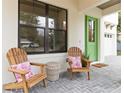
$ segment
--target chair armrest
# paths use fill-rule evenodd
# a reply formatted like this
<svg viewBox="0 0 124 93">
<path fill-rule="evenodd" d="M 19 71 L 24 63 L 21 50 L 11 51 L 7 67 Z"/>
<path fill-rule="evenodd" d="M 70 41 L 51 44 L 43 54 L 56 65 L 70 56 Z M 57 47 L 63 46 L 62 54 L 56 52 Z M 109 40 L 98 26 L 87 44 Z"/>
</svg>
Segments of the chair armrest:
<svg viewBox="0 0 124 93">
<path fill-rule="evenodd" d="M 45 64 L 37 63 L 31 63 L 33 62 L 29 63 L 32 65 L 44 67 L 47 66 Z"/>
<path fill-rule="evenodd" d="M 9 68 L 8 71 L 13 72 L 19 74 L 24 75 L 28 73 L 29 73 L 29 71 L 23 70 L 18 70 L 13 68 Z"/>
<path fill-rule="evenodd" d="M 67 58 L 66 57 L 66 61 L 69 65 L 71 69 L 72 67 L 72 61 Z"/>
<path fill-rule="evenodd" d="M 35 66 L 39 66 L 41 70 L 42 73 L 45 73 L 45 68 L 46 64 L 37 63 L 33 63 L 31 62 L 30 64 Z"/>
<path fill-rule="evenodd" d="M 91 60 L 85 59 L 87 58 L 82 57 L 82 60 L 86 62 L 89 62 Z"/>
<path fill-rule="evenodd" d="M 90 61 L 87 61 L 87 66 L 89 69 L 91 62 Z"/>
<path fill-rule="evenodd" d="M 86 62 L 88 69 L 90 67 L 91 61 L 86 59 L 87 58 L 82 58 L 82 61 L 85 62 Z"/>
</svg>

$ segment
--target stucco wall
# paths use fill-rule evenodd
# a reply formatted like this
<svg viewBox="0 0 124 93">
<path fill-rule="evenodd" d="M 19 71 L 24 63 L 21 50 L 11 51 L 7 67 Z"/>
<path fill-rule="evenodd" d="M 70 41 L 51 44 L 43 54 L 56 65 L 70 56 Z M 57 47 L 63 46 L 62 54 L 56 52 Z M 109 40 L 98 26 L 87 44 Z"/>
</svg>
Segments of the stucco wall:
<svg viewBox="0 0 124 93">
<path fill-rule="evenodd" d="M 117 31 L 118 17 L 118 13 L 116 12 L 111 14 L 110 14 L 103 17 L 103 22 L 105 23 L 106 21 L 108 25 L 109 22 L 110 26 L 108 26 L 107 28 L 105 24 L 103 24 L 104 26 L 104 34 L 111 35 L 111 39 L 109 36 L 109 38 L 104 36 L 104 56 L 117 55 Z M 113 25 L 112 29 L 110 29 L 111 24 L 112 25 Z"/>
</svg>

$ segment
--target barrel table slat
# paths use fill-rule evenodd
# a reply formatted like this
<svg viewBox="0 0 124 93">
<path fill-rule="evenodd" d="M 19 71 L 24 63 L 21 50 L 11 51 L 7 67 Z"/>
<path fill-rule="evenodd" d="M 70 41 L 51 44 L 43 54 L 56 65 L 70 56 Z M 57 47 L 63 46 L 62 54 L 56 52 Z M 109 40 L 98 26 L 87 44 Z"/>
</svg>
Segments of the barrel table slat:
<svg viewBox="0 0 124 93">
<path fill-rule="evenodd" d="M 50 81 L 55 81 L 59 79 L 60 68 L 60 64 L 57 62 L 48 62 L 47 65 L 46 70 L 47 68 L 47 79 Z"/>
</svg>

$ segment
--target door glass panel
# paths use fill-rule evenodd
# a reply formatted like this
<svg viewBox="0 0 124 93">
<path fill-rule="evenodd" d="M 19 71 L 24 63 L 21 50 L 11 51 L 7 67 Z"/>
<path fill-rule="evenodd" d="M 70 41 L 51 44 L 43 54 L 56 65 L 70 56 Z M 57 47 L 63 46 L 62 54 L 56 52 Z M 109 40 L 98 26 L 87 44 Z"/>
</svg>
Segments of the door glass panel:
<svg viewBox="0 0 124 93">
<path fill-rule="evenodd" d="M 94 20 L 90 19 L 88 22 L 88 28 L 89 38 L 89 42 L 95 42 L 95 24 Z"/>
</svg>

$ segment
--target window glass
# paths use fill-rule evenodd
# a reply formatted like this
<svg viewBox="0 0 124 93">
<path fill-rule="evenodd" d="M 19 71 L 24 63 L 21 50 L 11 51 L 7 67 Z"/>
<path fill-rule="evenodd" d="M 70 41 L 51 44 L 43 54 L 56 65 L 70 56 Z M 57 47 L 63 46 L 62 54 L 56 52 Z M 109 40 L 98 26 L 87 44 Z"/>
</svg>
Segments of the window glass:
<svg viewBox="0 0 124 93">
<path fill-rule="evenodd" d="M 45 15 L 45 5 L 40 3 L 37 3 L 35 0 L 34 2 L 30 0 L 21 0 L 20 9 L 20 24 L 32 25 L 33 26 L 45 27 L 46 23 L 45 20 L 46 22 Z"/>
<path fill-rule="evenodd" d="M 107 34 L 108 39 L 109 38 L 109 34 Z"/>
<path fill-rule="evenodd" d="M 106 34 L 103 35 L 106 37 Z"/>
<path fill-rule="evenodd" d="M 61 31 L 49 30 L 49 50 L 50 52 L 55 51 L 65 51 L 66 50 L 65 43 L 66 42 L 65 39 L 66 34 L 65 36 L 65 31 Z"/>
<path fill-rule="evenodd" d="M 21 27 L 20 30 L 20 47 L 24 49 L 28 52 L 43 52 L 44 50 L 44 29 L 38 28 Z"/>
<path fill-rule="evenodd" d="M 110 38 L 112 38 L 112 35 L 110 35 Z"/>
<path fill-rule="evenodd" d="M 94 42 L 95 40 L 95 30 L 94 32 L 95 28 L 95 24 L 94 20 L 90 19 L 88 23 L 88 27 L 89 31 L 88 29 L 89 33 L 89 42 Z"/>
<path fill-rule="evenodd" d="M 55 23 L 54 19 L 50 18 L 48 18 L 48 27 L 51 28 L 55 28 Z"/>
<path fill-rule="evenodd" d="M 66 17 L 67 19 L 66 14 L 66 10 L 63 10 L 63 9 L 51 6 L 49 6 L 48 17 L 49 15 L 49 28 L 51 28 L 50 24 L 52 23 L 50 22 L 54 23 L 54 27 L 53 25 L 52 28 L 59 29 L 67 30 L 66 29 Z"/>
</svg>

